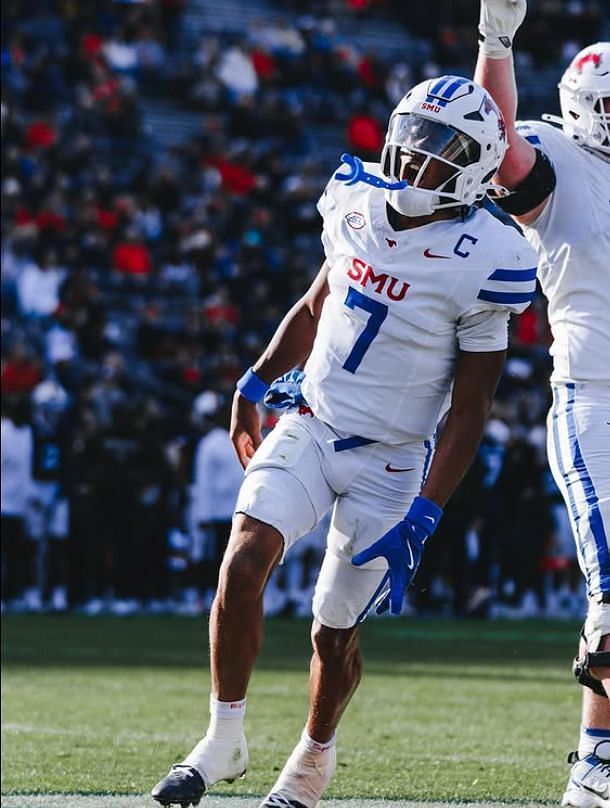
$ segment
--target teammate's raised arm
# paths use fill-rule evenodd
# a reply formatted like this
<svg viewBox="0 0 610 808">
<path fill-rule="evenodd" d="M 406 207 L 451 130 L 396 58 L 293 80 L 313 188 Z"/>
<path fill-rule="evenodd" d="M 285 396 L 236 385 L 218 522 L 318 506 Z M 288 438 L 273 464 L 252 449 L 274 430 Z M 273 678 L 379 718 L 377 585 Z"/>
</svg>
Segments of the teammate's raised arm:
<svg viewBox="0 0 610 808">
<path fill-rule="evenodd" d="M 518 97 L 512 51 L 514 36 L 525 16 L 527 0 L 482 0 L 479 25 L 479 53 L 475 70 L 475 80 L 489 91 L 501 110 L 505 121 L 509 146 L 496 176 L 499 183 L 514 193 L 509 197 L 499 201 L 499 205 L 523 224 L 528 224 L 536 219 L 543 209 L 554 186 L 554 176 L 551 165 L 545 155 L 519 134 L 516 128 Z"/>
</svg>

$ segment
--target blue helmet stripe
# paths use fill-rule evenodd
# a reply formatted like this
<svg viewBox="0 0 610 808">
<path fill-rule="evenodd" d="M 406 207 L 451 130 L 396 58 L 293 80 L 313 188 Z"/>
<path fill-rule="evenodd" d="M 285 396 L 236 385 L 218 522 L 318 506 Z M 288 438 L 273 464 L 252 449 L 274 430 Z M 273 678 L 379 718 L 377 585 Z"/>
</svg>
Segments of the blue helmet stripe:
<svg viewBox="0 0 610 808">
<path fill-rule="evenodd" d="M 442 93 L 442 97 L 448 100 L 450 100 L 454 92 L 460 87 L 467 83 L 468 83 L 468 79 L 462 78 L 458 78 L 448 86 Z"/>
<path fill-rule="evenodd" d="M 428 91 L 426 101 L 444 107 L 458 88 L 469 82 L 469 80 L 462 77 L 444 76 L 435 83 Z"/>
<path fill-rule="evenodd" d="M 444 76 L 439 79 L 428 91 L 428 95 L 439 96 L 440 92 L 443 87 L 448 81 L 448 77 Z"/>
<path fill-rule="evenodd" d="M 444 94 L 443 89 L 449 84 L 451 84 L 451 77 L 443 76 L 429 89 L 426 101 L 429 103 L 433 103 L 439 106 L 446 106 L 447 101 L 443 99 Z"/>
</svg>

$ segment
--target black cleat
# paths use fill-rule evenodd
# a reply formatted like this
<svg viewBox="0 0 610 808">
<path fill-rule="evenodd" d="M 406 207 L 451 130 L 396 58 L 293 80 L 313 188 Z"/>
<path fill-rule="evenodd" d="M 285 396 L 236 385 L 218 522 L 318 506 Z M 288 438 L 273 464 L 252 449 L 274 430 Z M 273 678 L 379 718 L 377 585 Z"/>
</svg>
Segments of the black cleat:
<svg viewBox="0 0 610 808">
<path fill-rule="evenodd" d="M 279 793 L 270 793 L 260 805 L 259 808 L 308 808 L 304 804 L 294 799 L 290 799 Z"/>
<path fill-rule="evenodd" d="M 151 796 L 163 806 L 179 805 L 183 808 L 188 808 L 192 805 L 197 806 L 206 791 L 205 783 L 199 772 L 192 766 L 181 764 L 175 764 L 166 777 L 157 783 L 151 792 Z"/>
</svg>

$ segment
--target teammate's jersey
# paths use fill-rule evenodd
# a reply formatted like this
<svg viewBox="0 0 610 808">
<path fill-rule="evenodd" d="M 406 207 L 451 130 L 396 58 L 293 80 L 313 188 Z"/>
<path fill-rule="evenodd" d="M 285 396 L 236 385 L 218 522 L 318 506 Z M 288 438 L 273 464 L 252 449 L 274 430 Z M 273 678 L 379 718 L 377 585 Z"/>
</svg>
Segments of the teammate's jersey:
<svg viewBox="0 0 610 808">
<path fill-rule="evenodd" d="M 532 226 L 524 227 L 524 233 L 539 255 L 539 281 L 548 300 L 548 314 L 554 340 L 551 349 L 554 361 L 553 382 L 610 382 L 610 163 L 580 146 L 553 125 L 539 122 L 525 122 L 518 125 L 519 132 L 547 155 L 553 164 L 557 180 L 555 189 L 542 213 Z"/>
<path fill-rule="evenodd" d="M 304 395 L 317 417 L 339 430 L 388 443 L 400 443 L 429 438 L 447 406 L 458 348 L 475 352 L 503 350 L 507 344 L 507 324 L 509 312 L 522 312 L 535 292 L 536 254 L 516 229 L 504 225 L 483 209 L 474 209 L 465 222 L 457 218 L 397 232 L 388 224 L 384 194 L 379 189 L 360 183 L 350 187 L 332 178 L 318 206 L 324 220 L 322 239 L 330 269 L 328 280 L 330 291 L 324 303 L 313 349 L 305 368 Z M 381 173 L 377 164 L 367 164 L 367 171 Z"/>
</svg>

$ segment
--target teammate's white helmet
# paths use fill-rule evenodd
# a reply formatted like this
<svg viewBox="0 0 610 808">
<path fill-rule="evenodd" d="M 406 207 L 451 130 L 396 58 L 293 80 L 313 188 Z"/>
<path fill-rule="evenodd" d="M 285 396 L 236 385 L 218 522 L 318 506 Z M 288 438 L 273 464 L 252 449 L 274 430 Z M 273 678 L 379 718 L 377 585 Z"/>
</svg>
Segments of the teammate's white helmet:
<svg viewBox="0 0 610 808">
<path fill-rule="evenodd" d="M 610 98 L 610 42 L 599 42 L 580 51 L 573 60 L 563 75 L 558 87 L 564 131 L 583 145 L 610 155 L 610 113 L 605 111 L 603 98 Z"/>
<path fill-rule="evenodd" d="M 401 190 L 385 190 L 386 199 L 393 208 L 407 216 L 427 215 L 438 209 L 472 204 L 483 197 L 493 186 L 490 181 L 499 166 L 508 147 L 505 124 L 501 111 L 487 92 L 470 79 L 450 75 L 421 82 L 409 91 L 392 112 L 381 158 L 381 166 L 384 174 L 394 180 L 409 178 L 409 186 Z M 411 161 L 412 176 L 414 155 L 418 155 L 415 165 L 418 169 L 416 177 L 406 177 L 405 163 Z M 440 178 L 440 184 L 429 187 L 431 176 Z"/>
</svg>

